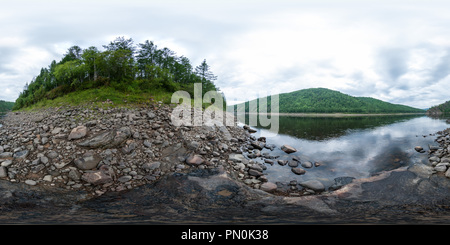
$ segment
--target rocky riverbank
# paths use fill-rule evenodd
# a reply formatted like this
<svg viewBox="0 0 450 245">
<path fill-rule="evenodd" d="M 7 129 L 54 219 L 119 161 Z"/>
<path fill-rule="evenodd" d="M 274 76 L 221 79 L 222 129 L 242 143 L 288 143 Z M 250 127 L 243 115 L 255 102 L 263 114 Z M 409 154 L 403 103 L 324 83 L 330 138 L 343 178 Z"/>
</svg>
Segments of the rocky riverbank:
<svg viewBox="0 0 450 245">
<path fill-rule="evenodd" d="M 171 113 L 173 108 L 167 105 L 158 104 L 147 108 L 119 108 L 105 109 L 63 108 L 29 112 L 12 112 L 2 119 L 0 131 L 0 179 L 15 183 L 21 182 L 29 185 L 61 188 L 66 189 L 83 190 L 92 195 L 100 195 L 109 191 L 121 191 L 152 182 L 169 173 L 187 171 L 191 168 L 214 168 L 220 165 L 227 169 L 232 168 L 229 162 L 240 158 L 241 146 L 247 140 L 248 134 L 241 127 L 193 126 L 175 127 L 171 122 Z"/>
<path fill-rule="evenodd" d="M 174 126 L 171 121 L 171 114 L 174 108 L 167 105 L 159 104 L 143 108 L 113 108 L 109 109 L 61 108 L 29 112 L 10 112 L 2 121 L 3 127 L 0 128 L 0 179 L 15 183 L 21 182 L 32 186 L 53 187 L 87 192 L 92 196 L 98 196 L 110 191 L 115 192 L 130 189 L 156 181 L 166 174 L 177 172 L 190 172 L 192 168 L 211 169 L 221 166 L 234 178 L 253 188 L 280 195 L 303 195 L 325 191 L 325 187 L 319 181 L 309 181 L 302 183 L 289 183 L 288 187 L 278 183 L 269 183 L 264 172 L 268 164 L 289 164 L 295 174 L 306 174 L 304 168 L 318 167 L 321 163 L 302 162 L 294 157 L 292 159 L 285 157 L 296 150 L 289 146 L 278 146 L 267 143 L 264 137 L 257 138 L 251 134 L 255 132 L 251 127 L 226 126 Z M 263 148 L 272 149 L 279 147 L 287 154 L 284 158 L 280 159 L 267 153 L 260 154 Z"/>
<path fill-rule="evenodd" d="M 440 131 L 436 133 L 436 141 L 439 145 L 429 145 L 429 162 L 432 167 L 434 172 L 438 174 L 442 174 L 448 178 L 450 178 L 450 128 Z M 423 149 L 420 147 L 415 149 L 420 152 L 423 152 Z"/>
</svg>

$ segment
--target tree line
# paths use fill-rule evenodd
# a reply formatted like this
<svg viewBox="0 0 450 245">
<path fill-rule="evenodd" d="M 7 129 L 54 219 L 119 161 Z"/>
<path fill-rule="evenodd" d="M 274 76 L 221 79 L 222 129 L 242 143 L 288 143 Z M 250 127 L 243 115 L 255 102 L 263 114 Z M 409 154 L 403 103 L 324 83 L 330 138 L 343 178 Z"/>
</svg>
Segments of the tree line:
<svg viewBox="0 0 450 245">
<path fill-rule="evenodd" d="M 185 90 L 193 96 L 194 83 L 201 83 L 203 93 L 213 90 L 218 90 L 214 83 L 217 78 L 211 71 L 210 67 L 205 60 L 199 65 L 194 68 L 189 59 L 184 56 L 178 57 L 175 52 L 166 47 L 160 48 L 151 41 L 146 41 L 135 46 L 132 38 L 118 37 L 107 45 L 102 46 L 104 50 L 100 50 L 96 47 L 92 46 L 86 49 L 75 46 L 70 47 L 60 62 L 52 61 L 48 68 L 42 68 L 39 75 L 33 78 L 31 82 L 26 84 L 15 103 L 14 110 L 27 107 L 44 99 L 52 99 L 74 91 L 104 86 L 111 86 L 121 91 L 135 92 L 139 91 L 150 92 L 156 90 L 161 90 L 169 92 L 174 92 L 178 90 Z"/>
</svg>

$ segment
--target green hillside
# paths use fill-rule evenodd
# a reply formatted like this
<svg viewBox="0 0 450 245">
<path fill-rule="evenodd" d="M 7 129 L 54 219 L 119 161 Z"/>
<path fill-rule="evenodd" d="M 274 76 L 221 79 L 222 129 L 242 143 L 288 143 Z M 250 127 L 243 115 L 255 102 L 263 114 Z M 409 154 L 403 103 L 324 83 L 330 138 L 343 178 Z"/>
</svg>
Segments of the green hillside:
<svg viewBox="0 0 450 245">
<path fill-rule="evenodd" d="M 450 114 L 450 101 L 448 101 L 446 102 L 436 106 L 434 106 L 427 110 L 427 114 L 430 115 L 435 115 Z"/>
<path fill-rule="evenodd" d="M 0 113 L 2 113 L 12 110 L 13 106 L 14 106 L 14 102 L 8 102 L 1 100 L 0 101 Z"/>
<path fill-rule="evenodd" d="M 287 93 L 279 94 L 279 112 L 282 113 L 373 113 L 422 113 L 426 112 L 423 110 L 403 105 L 389 103 L 377 99 L 365 97 L 355 97 L 341 93 L 341 92 L 323 88 L 311 88 Z M 245 102 L 245 108 L 246 112 L 256 112 L 259 107 L 264 105 L 253 106 L 249 108 L 249 102 Z M 271 102 L 269 96 L 267 105 L 268 111 L 270 111 Z"/>
</svg>

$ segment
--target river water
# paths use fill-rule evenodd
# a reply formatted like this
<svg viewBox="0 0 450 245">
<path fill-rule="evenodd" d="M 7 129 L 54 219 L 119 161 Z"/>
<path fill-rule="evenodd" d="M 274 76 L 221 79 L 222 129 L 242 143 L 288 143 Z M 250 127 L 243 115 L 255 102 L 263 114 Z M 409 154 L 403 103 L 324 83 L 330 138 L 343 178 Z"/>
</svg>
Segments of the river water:
<svg viewBox="0 0 450 245">
<path fill-rule="evenodd" d="M 301 117 L 279 116 L 279 131 L 276 137 L 267 137 L 267 144 L 274 144 L 278 147 L 273 150 L 265 149 L 260 152 L 267 153 L 280 159 L 290 160 L 294 156 L 300 157 L 300 162 L 307 161 L 320 163 L 319 167 L 304 168 L 307 172 L 303 175 L 297 175 L 293 173 L 289 165 L 265 164 L 268 168 L 265 172 L 269 181 L 274 182 L 288 183 L 292 180 L 303 181 L 313 179 L 317 179 L 329 187 L 333 184 L 336 177 L 366 178 L 382 172 L 407 166 L 419 162 L 428 164 L 428 153 L 419 153 L 414 150 L 414 146 L 421 146 L 428 151 L 428 145 L 436 145 L 434 134 L 449 127 L 445 119 L 436 119 L 421 115 L 406 115 L 401 116 L 362 116 L 340 117 Z M 286 144 L 296 148 L 297 152 L 289 154 L 284 153 L 279 146 Z M 256 137 L 267 135 L 268 129 L 258 126 Z M 256 158 L 258 162 L 263 162 L 263 158 Z"/>
</svg>

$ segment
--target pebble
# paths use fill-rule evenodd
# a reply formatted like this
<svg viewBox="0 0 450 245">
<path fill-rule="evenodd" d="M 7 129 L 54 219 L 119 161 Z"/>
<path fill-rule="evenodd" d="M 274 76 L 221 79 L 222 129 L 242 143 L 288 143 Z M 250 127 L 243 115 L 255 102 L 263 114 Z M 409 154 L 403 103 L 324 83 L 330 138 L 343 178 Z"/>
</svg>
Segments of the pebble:
<svg viewBox="0 0 450 245">
<path fill-rule="evenodd" d="M 25 184 L 33 186 L 34 186 L 38 183 L 36 181 L 28 179 L 29 180 L 25 180 Z"/>
</svg>

